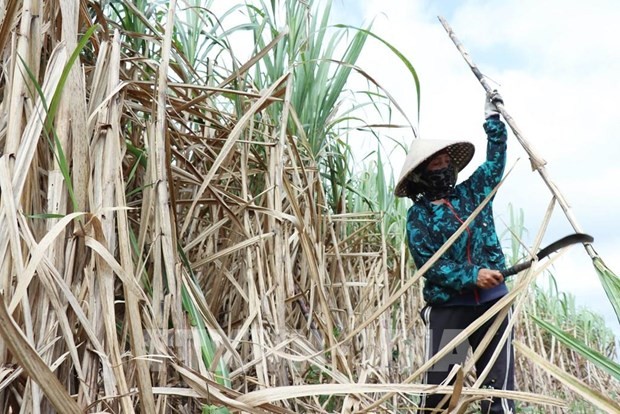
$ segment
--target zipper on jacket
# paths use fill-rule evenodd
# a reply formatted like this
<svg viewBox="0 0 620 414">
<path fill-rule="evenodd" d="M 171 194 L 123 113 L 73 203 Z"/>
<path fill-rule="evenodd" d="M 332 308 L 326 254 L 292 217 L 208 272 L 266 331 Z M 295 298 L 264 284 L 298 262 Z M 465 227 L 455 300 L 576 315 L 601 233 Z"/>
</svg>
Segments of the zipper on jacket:
<svg viewBox="0 0 620 414">
<path fill-rule="evenodd" d="M 468 225 L 466 229 L 468 234 L 466 247 L 467 257 L 468 264 L 472 264 L 471 255 L 471 231 Z M 443 202 L 449 209 L 457 220 L 463 225 L 464 222 L 457 213 L 453 206 L 448 200 L 444 198 Z M 474 288 L 474 296 L 476 304 L 480 304 L 480 299 L 478 289 L 476 285 Z"/>
</svg>

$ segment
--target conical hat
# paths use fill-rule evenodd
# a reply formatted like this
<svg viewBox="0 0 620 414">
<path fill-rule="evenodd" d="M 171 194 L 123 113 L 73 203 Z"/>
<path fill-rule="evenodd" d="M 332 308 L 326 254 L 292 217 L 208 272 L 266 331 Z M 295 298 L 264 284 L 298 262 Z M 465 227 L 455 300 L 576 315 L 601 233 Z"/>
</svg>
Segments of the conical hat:
<svg viewBox="0 0 620 414">
<path fill-rule="evenodd" d="M 475 147 L 471 142 L 465 141 L 433 140 L 423 139 L 414 139 L 411 145 L 403 166 L 394 192 L 397 197 L 404 197 L 408 196 L 407 182 L 411 173 L 419 166 L 439 152 L 446 151 L 451 157 L 452 161 L 460 172 L 470 161 L 474 155 Z"/>
</svg>

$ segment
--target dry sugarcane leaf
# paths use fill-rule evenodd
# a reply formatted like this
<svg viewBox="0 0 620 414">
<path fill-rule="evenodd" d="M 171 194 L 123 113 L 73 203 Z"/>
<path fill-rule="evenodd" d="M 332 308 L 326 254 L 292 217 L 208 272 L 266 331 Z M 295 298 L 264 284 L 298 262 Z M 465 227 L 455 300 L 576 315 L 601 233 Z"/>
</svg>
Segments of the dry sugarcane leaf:
<svg viewBox="0 0 620 414">
<path fill-rule="evenodd" d="M 72 213 L 61 218 L 36 246 L 33 252 L 31 249 L 30 260 L 25 269 L 23 274 L 18 276 L 18 281 L 9 306 L 9 310 L 12 314 L 20 300 L 26 295 L 28 287 L 34 275 L 37 268 L 41 262 L 46 256 L 47 250 L 57 237 L 63 233 L 65 228 L 76 218 L 84 215 L 84 213 Z"/>
<path fill-rule="evenodd" d="M 455 390 L 452 386 L 433 386 L 417 384 L 368 384 L 350 383 L 348 384 L 319 384 L 277 387 L 273 387 L 247 393 L 238 397 L 236 401 L 256 407 L 264 403 L 315 395 L 340 395 L 374 393 L 423 393 L 431 391 L 435 393 L 450 394 Z M 565 406 L 565 402 L 561 399 L 530 393 L 515 391 L 506 391 L 495 389 L 475 389 L 463 387 L 462 396 L 476 396 L 482 398 L 504 398 L 550 405 L 561 407 Z M 364 411 L 370 408 L 365 406 Z"/>
<path fill-rule="evenodd" d="M 73 398 L 67 392 L 58 379 L 25 338 L 20 330 L 11 317 L 6 306 L 4 295 L 0 295 L 0 334 L 13 355 L 20 365 L 28 374 L 41 388 L 51 403 L 58 412 L 80 414 L 82 411 Z"/>
<path fill-rule="evenodd" d="M 43 103 L 41 97 L 36 97 L 33 113 L 29 118 L 21 135 L 21 139 L 15 153 L 15 161 L 12 180 L 13 190 L 13 194 L 16 204 L 21 197 L 29 170 L 36 151 L 36 148 L 43 128 L 43 124 L 46 116 Z M 60 43 L 53 51 L 47 66 L 47 69 L 42 89 L 44 98 L 49 102 L 57 86 L 61 76 L 63 67 L 67 59 L 66 48 Z M 4 222 L 5 216 L 0 214 L 0 258 L 6 257 L 5 256 L 9 238 L 4 235 L 7 230 Z M 10 128 L 7 128 L 7 133 L 5 151 L 12 151 L 8 144 Z M 14 116 L 21 120 L 21 114 L 15 114 Z M 3 265 L 10 262 L 3 260 Z"/>
<path fill-rule="evenodd" d="M 458 370 L 456 378 L 454 385 L 454 391 L 451 396 L 448 408 L 449 411 L 453 410 L 457 405 L 463 389 L 464 376 L 464 372 L 462 366 Z"/>
<path fill-rule="evenodd" d="M 217 253 L 208 256 L 202 259 L 195 261 L 192 265 L 193 268 L 196 269 L 204 265 L 219 259 L 225 256 L 239 251 L 247 248 L 253 245 L 262 243 L 265 240 L 273 237 L 273 233 L 267 233 L 265 234 L 261 234 L 251 238 L 243 241 L 237 244 L 221 250 Z"/>
<path fill-rule="evenodd" d="M 194 391 L 210 402 L 214 402 L 245 412 L 257 414 L 263 414 L 264 410 L 284 414 L 292 414 L 292 412 L 283 408 L 272 405 L 267 402 L 251 406 L 239 400 L 242 395 L 232 390 L 223 387 L 215 382 L 208 379 L 184 367 L 174 364 L 174 368 L 182 375 Z"/>
<path fill-rule="evenodd" d="M 13 265 L 17 274 L 23 274 L 25 259 L 22 253 L 22 248 L 19 233 L 18 219 L 17 214 L 18 210 L 16 206 L 11 183 L 11 174 L 7 163 L 9 160 L 9 156 L 2 156 L 0 159 L 0 194 L 4 195 L 1 205 L 2 209 L 1 213 L 5 218 L 5 223 L 8 230 L 8 239 L 12 256 Z"/>
<path fill-rule="evenodd" d="M 566 372 L 559 367 L 547 361 L 530 348 L 519 341 L 514 343 L 516 349 L 553 376 L 569 388 L 598 408 L 608 413 L 615 413 L 620 412 L 620 404 L 599 392 L 586 384 L 577 378 Z"/>
<path fill-rule="evenodd" d="M 254 103 L 237 123 L 233 129 L 229 134 L 227 140 L 210 169 L 197 193 L 187 214 L 188 219 L 191 218 L 192 212 L 195 208 L 198 200 L 206 190 L 213 179 L 216 173 L 223 162 L 229 155 L 232 150 L 234 145 L 240 137 L 242 132 L 246 127 L 247 123 L 252 119 L 256 112 L 281 84 L 285 82 L 290 75 L 287 73 L 277 80 L 262 94 L 261 98 Z M 184 234 L 189 224 L 189 220 L 186 220 L 179 233 Z"/>
</svg>

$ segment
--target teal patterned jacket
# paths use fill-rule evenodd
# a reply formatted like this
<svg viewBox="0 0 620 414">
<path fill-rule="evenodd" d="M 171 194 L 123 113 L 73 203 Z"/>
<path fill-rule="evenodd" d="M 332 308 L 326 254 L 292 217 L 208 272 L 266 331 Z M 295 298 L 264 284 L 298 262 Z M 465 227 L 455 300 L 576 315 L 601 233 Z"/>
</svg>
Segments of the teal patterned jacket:
<svg viewBox="0 0 620 414">
<path fill-rule="evenodd" d="M 408 210 L 406 227 L 409 248 L 418 269 L 422 267 L 471 214 L 501 180 L 506 163 L 507 133 L 505 124 L 495 115 L 484 122 L 483 126 L 487 136 L 487 146 L 486 159 L 467 180 L 455 186 L 453 194 L 446 198 L 446 203 L 437 205 L 422 196 Z M 492 289 L 479 289 L 476 285 L 478 271 L 482 268 L 486 268 L 499 270 L 505 268 L 505 259 L 495 228 L 491 200 L 454 243 L 424 275 L 425 279 L 423 294 L 426 304 L 436 306 L 475 305 L 491 301 L 506 294 L 508 289 L 504 283 Z"/>
</svg>

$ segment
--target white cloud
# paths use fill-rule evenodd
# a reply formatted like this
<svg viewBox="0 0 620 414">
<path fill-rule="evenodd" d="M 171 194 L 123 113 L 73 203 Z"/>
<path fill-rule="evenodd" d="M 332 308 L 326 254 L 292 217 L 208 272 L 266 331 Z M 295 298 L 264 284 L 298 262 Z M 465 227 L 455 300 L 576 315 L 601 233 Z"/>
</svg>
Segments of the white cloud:
<svg viewBox="0 0 620 414">
<path fill-rule="evenodd" d="M 620 198 L 618 194 L 620 171 L 620 120 L 617 101 L 620 96 L 620 48 L 616 45 L 620 34 L 620 3 L 613 0 L 573 1 L 551 0 L 469 1 L 337 0 L 333 3 L 339 19 L 361 26 L 363 21 L 350 21 L 362 12 L 366 23 L 374 18 L 372 30 L 404 53 L 417 70 L 422 88 L 420 118 L 418 125 L 414 85 L 403 64 L 383 46 L 371 39 L 359 64 L 380 82 L 404 108 L 423 138 L 468 138 L 477 145 L 477 154 L 473 164 L 481 162 L 484 155 L 484 135 L 482 130 L 483 90 L 437 19 L 438 14 L 446 18 L 483 73 L 499 83 L 498 87 L 505 99 L 506 108 L 536 152 L 547 161 L 547 172 L 571 206 L 571 210 L 581 228 L 595 237 L 594 247 L 613 270 L 620 274 Z M 511 133 L 509 139 L 509 166 L 521 158 L 494 202 L 498 218 L 508 222 L 508 203 L 523 209 L 532 242 L 544 216 L 551 194 L 537 172 L 532 172 L 525 152 Z M 594 307 L 597 302 L 606 302 L 590 260 L 583 249 L 576 248 L 563 257 L 557 266 L 570 282 L 561 285 Z M 543 244 L 572 232 L 572 228 L 557 205 Z M 396 172 L 400 170 L 401 156 L 393 159 Z M 413 137 L 405 131 L 400 135 L 408 144 Z"/>
</svg>

